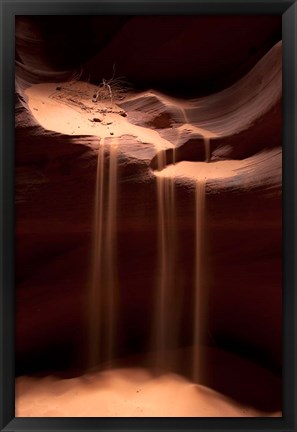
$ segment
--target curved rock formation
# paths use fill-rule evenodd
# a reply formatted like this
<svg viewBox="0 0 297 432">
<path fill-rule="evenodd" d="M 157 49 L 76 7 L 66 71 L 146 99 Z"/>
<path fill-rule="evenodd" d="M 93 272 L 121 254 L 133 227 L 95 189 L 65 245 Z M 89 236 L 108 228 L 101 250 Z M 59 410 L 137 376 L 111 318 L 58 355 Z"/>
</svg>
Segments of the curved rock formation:
<svg viewBox="0 0 297 432">
<path fill-rule="evenodd" d="M 121 299 L 118 318 L 117 356 L 126 356 L 150 350 L 151 322 L 153 313 L 158 224 L 156 182 L 160 176 L 175 179 L 177 234 L 180 246 L 178 276 L 183 292 L 180 346 L 189 346 L 192 342 L 191 314 L 193 270 L 195 217 L 194 213 L 195 181 L 206 177 L 206 202 L 204 266 L 205 320 L 208 324 L 204 336 L 204 343 L 236 351 L 280 375 L 281 367 L 281 205 L 281 43 L 277 43 L 242 79 L 219 93 L 190 101 L 173 98 L 156 91 L 129 94 L 111 107 L 109 99 L 95 103 L 91 101 L 97 86 L 82 81 L 38 84 L 24 90 L 27 85 L 21 82 L 17 90 L 16 119 L 16 157 L 17 307 L 16 338 L 17 370 L 19 374 L 40 370 L 70 368 L 73 373 L 85 366 L 87 305 L 86 292 L 90 280 L 97 158 L 99 145 L 105 144 L 104 167 L 107 176 L 110 156 L 109 146 L 118 145 L 118 177 L 117 252 Z M 273 411 L 282 409 L 277 397 L 264 409 Z M 205 163 L 205 138 L 210 139 L 210 161 Z M 214 380 L 210 386 L 228 394 L 228 388 Z M 167 161 L 158 166 L 161 153 Z M 158 72 L 151 70 L 153 81 Z M 140 26 L 132 20 L 128 25 Z M 249 384 L 242 382 L 242 389 Z"/>
<path fill-rule="evenodd" d="M 113 65 L 116 64 L 116 76 L 123 76 L 137 89 L 157 88 L 162 91 L 176 92 L 191 97 L 220 90 L 227 87 L 246 74 L 259 60 L 281 37 L 281 16 L 223 16 L 183 16 L 123 16 L 16 16 L 16 60 L 26 68 L 34 82 L 44 82 L 44 74 L 49 73 L 47 81 L 54 80 L 51 73 L 79 68 L 83 65 L 84 77 L 98 84 L 104 78 L 109 79 L 113 74 Z"/>
<path fill-rule="evenodd" d="M 142 16 L 132 18 L 110 42 L 110 43 L 85 65 L 85 73 L 90 75 L 93 81 L 99 83 L 104 76 L 108 80 L 112 75 L 113 66 L 115 62 L 117 76 L 125 76 L 126 80 L 141 89 L 153 88 L 190 97 L 204 93 L 212 93 L 226 87 L 246 74 L 251 68 L 281 37 L 279 17 L 225 16 L 223 20 L 217 16 Z"/>
</svg>

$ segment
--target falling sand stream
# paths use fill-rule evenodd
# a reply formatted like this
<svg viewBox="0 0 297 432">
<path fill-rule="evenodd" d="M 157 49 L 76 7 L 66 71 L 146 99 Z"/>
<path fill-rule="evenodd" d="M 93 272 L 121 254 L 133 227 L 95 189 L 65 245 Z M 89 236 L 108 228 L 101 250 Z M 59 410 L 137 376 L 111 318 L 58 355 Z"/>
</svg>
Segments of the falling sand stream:
<svg viewBox="0 0 297 432">
<path fill-rule="evenodd" d="M 117 234 L 117 182 L 118 142 L 113 139 L 108 140 L 103 138 L 99 144 L 96 178 L 92 276 L 89 300 L 90 317 L 89 322 L 89 363 L 90 367 L 98 365 L 111 366 L 115 353 L 117 310 L 118 297 L 116 256 Z M 156 369 L 160 371 L 170 370 L 175 361 L 168 353 L 179 346 L 179 336 L 181 321 L 179 298 L 179 288 L 176 273 L 178 264 L 177 225 L 175 187 L 175 178 L 156 175 L 158 214 L 157 244 L 158 246 L 155 299 L 155 313 L 152 317 L 153 337 L 152 349 L 156 354 Z M 195 266 L 193 274 L 193 344 L 192 375 L 193 381 L 198 382 L 201 363 L 199 346 L 201 342 L 201 303 L 202 267 L 201 263 L 203 247 L 202 243 L 205 193 L 205 180 L 200 179 L 195 186 Z M 159 174 L 166 166 L 166 149 L 158 149 L 158 168 Z M 205 137 L 204 142 L 206 163 L 210 160 L 209 138 Z M 172 156 L 173 166 L 176 158 L 174 146 Z"/>
<path fill-rule="evenodd" d="M 153 344 L 153 348 L 156 352 L 156 368 L 161 371 L 170 368 L 170 363 L 173 359 L 168 357 L 167 353 L 169 349 L 177 346 L 177 342 L 178 330 L 177 326 L 178 320 L 176 316 L 178 313 L 175 300 L 177 296 L 173 294 L 175 286 L 174 281 L 174 270 L 176 263 L 177 246 L 176 233 L 175 191 L 175 186 L 174 179 L 157 176 L 158 227 L 158 259 L 157 272 L 156 295 L 156 311 L 154 327 Z M 158 152 L 158 169 L 159 171 L 166 167 L 166 152 L 163 150 Z M 175 158 L 175 149 L 173 149 L 173 162 Z"/>
<path fill-rule="evenodd" d="M 155 338 L 153 347 L 156 351 L 156 368 L 161 371 L 169 368 L 173 365 L 175 360 L 169 350 L 178 346 L 178 337 L 181 317 L 179 313 L 178 301 L 179 297 L 178 288 L 175 282 L 178 263 L 177 224 L 175 189 L 175 179 L 174 175 L 166 177 L 161 174 L 157 176 L 158 227 L 158 256 L 155 317 Z M 205 187 L 206 178 L 200 178 L 195 185 L 195 266 L 193 274 L 193 308 L 192 312 L 193 320 L 193 343 L 192 376 L 193 382 L 199 382 L 201 378 L 202 360 L 200 351 L 202 328 L 202 293 L 203 271 L 202 267 L 204 219 Z M 166 152 L 161 150 L 158 154 L 158 172 L 166 168 Z M 205 162 L 210 162 L 210 138 L 204 136 Z M 175 147 L 173 153 L 173 163 L 175 163 Z"/>
<path fill-rule="evenodd" d="M 203 278 L 202 267 L 202 256 L 204 252 L 203 244 L 204 214 L 205 192 L 205 180 L 201 180 L 196 182 L 195 197 L 195 231 L 196 229 L 195 238 L 195 272 L 194 303 L 194 308 L 193 315 L 194 319 L 193 338 L 193 369 L 192 376 L 194 382 L 199 382 L 201 379 L 202 360 L 199 347 L 201 345 L 202 321 L 201 317 L 202 315 L 202 282 Z"/>
<path fill-rule="evenodd" d="M 98 150 L 98 156 L 96 178 L 95 203 L 94 228 L 94 236 L 93 257 L 91 286 L 89 299 L 90 303 L 89 336 L 90 340 L 89 347 L 89 365 L 93 366 L 104 363 L 110 366 L 114 354 L 116 334 L 115 334 L 117 303 L 117 280 L 116 257 L 116 220 L 117 216 L 116 212 L 117 194 L 117 159 L 118 147 L 114 140 L 109 140 L 109 147 L 103 138 Z M 105 155 L 108 147 L 109 154 L 108 177 L 106 176 Z M 108 178 L 107 185 L 105 178 Z"/>
</svg>

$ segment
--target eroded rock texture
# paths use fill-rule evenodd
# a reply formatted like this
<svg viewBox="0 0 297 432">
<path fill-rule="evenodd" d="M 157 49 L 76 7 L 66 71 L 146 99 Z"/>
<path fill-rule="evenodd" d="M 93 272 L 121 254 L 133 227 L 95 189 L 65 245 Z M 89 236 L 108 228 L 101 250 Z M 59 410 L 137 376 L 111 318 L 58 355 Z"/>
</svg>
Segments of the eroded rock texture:
<svg viewBox="0 0 297 432">
<path fill-rule="evenodd" d="M 56 77 L 51 56 L 43 58 L 38 51 L 44 42 L 42 37 L 35 43 L 34 53 L 19 34 L 17 44 L 21 64 L 17 70 L 16 117 L 16 255 L 17 296 L 16 347 L 18 373 L 68 368 L 74 371 L 84 367 L 87 338 L 87 292 L 90 281 L 98 145 L 105 143 L 105 170 L 108 177 L 109 145 L 118 145 L 117 256 L 120 290 L 117 355 L 124 356 L 142 353 L 149 349 L 154 299 L 157 241 L 158 208 L 156 189 L 156 171 L 169 176 L 174 157 L 176 164 L 176 207 L 179 268 L 173 270 L 183 291 L 180 347 L 192 344 L 191 316 L 194 258 L 194 183 L 204 168 L 206 181 L 205 247 L 203 252 L 206 331 L 204 335 L 204 343 L 237 352 L 280 374 L 281 367 L 282 298 L 281 267 L 282 221 L 281 144 L 281 42 L 275 43 L 280 25 L 275 17 L 229 19 L 230 33 L 224 34 L 225 21 L 215 17 L 201 19 L 197 37 L 195 19 L 174 21 L 165 36 L 161 17 L 148 21 L 145 17 L 114 21 L 108 41 L 96 39 L 101 50 L 85 67 L 93 84 L 106 75 L 114 60 L 110 53 L 117 54 L 117 72 L 126 74 L 137 86 L 158 89 L 131 93 L 116 104 L 127 116 L 115 113 L 104 139 L 101 131 L 108 126 L 92 121 L 96 106 L 82 96 L 82 106 L 74 105 L 74 110 L 86 118 L 80 127 L 77 121 L 73 130 L 46 127 L 46 114 L 42 114 L 42 103 L 47 104 L 44 112 L 49 116 L 54 103 L 61 103 L 38 91 L 30 102 L 29 83 L 44 81 L 44 64 L 48 61 L 45 77 Z M 175 76 L 187 83 L 185 93 L 193 86 L 196 99 L 176 98 L 163 94 L 176 87 Z M 136 37 L 141 28 L 154 25 L 153 38 L 140 48 Z M 207 94 L 212 90 L 211 81 L 221 76 L 214 85 L 225 89 L 202 97 L 197 97 L 204 81 Z M 269 396 L 266 408 L 279 409 L 279 398 Z M 211 27 L 227 38 L 232 34 L 232 44 L 226 43 L 224 37 L 210 38 Z M 205 136 L 210 140 L 210 161 L 205 163 Z M 167 166 L 158 167 L 158 155 L 165 153 Z M 65 112 L 65 122 L 60 123 L 72 122 L 69 111 Z M 150 131 L 147 140 L 144 132 L 134 128 L 140 127 Z M 186 44 L 195 37 L 199 46 Z M 227 171 L 220 163 L 231 163 Z M 53 51 L 53 39 L 46 48 Z M 66 70 L 70 63 L 59 68 Z M 193 60 L 192 51 L 198 54 Z M 166 61 L 160 60 L 164 53 Z"/>
</svg>

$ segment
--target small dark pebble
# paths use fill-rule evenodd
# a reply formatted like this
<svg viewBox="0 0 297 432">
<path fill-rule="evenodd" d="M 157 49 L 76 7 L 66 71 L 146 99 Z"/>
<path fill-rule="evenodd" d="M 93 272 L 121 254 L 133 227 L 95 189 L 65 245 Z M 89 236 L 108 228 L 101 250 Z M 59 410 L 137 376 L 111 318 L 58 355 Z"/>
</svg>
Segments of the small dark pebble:
<svg viewBox="0 0 297 432">
<path fill-rule="evenodd" d="M 114 133 L 112 132 L 110 132 L 110 135 L 114 135 Z"/>
<path fill-rule="evenodd" d="M 125 112 L 121 112 L 120 115 L 124 117 L 128 116 L 127 115 Z"/>
<path fill-rule="evenodd" d="M 55 88 L 57 89 L 56 90 L 60 91 L 60 90 L 63 88 L 59 86 Z"/>
<path fill-rule="evenodd" d="M 102 121 L 98 118 L 93 118 L 93 122 L 100 122 Z"/>
</svg>

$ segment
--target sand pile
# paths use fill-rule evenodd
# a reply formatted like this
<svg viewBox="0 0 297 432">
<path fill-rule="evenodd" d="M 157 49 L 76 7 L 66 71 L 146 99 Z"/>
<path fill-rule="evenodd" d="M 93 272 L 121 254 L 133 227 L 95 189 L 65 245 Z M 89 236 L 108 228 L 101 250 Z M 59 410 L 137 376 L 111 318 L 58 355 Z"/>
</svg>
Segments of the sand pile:
<svg viewBox="0 0 297 432">
<path fill-rule="evenodd" d="M 16 416 L 27 417 L 100 417 L 104 416 L 117 417 L 249 417 L 268 415 L 246 406 L 241 406 L 224 396 L 206 387 L 194 384 L 175 374 L 167 374 L 154 378 L 146 369 L 117 369 L 71 379 L 61 380 L 51 376 L 41 379 L 25 377 L 21 377 L 16 380 Z M 273 415 L 280 416 L 280 412 Z"/>
</svg>

